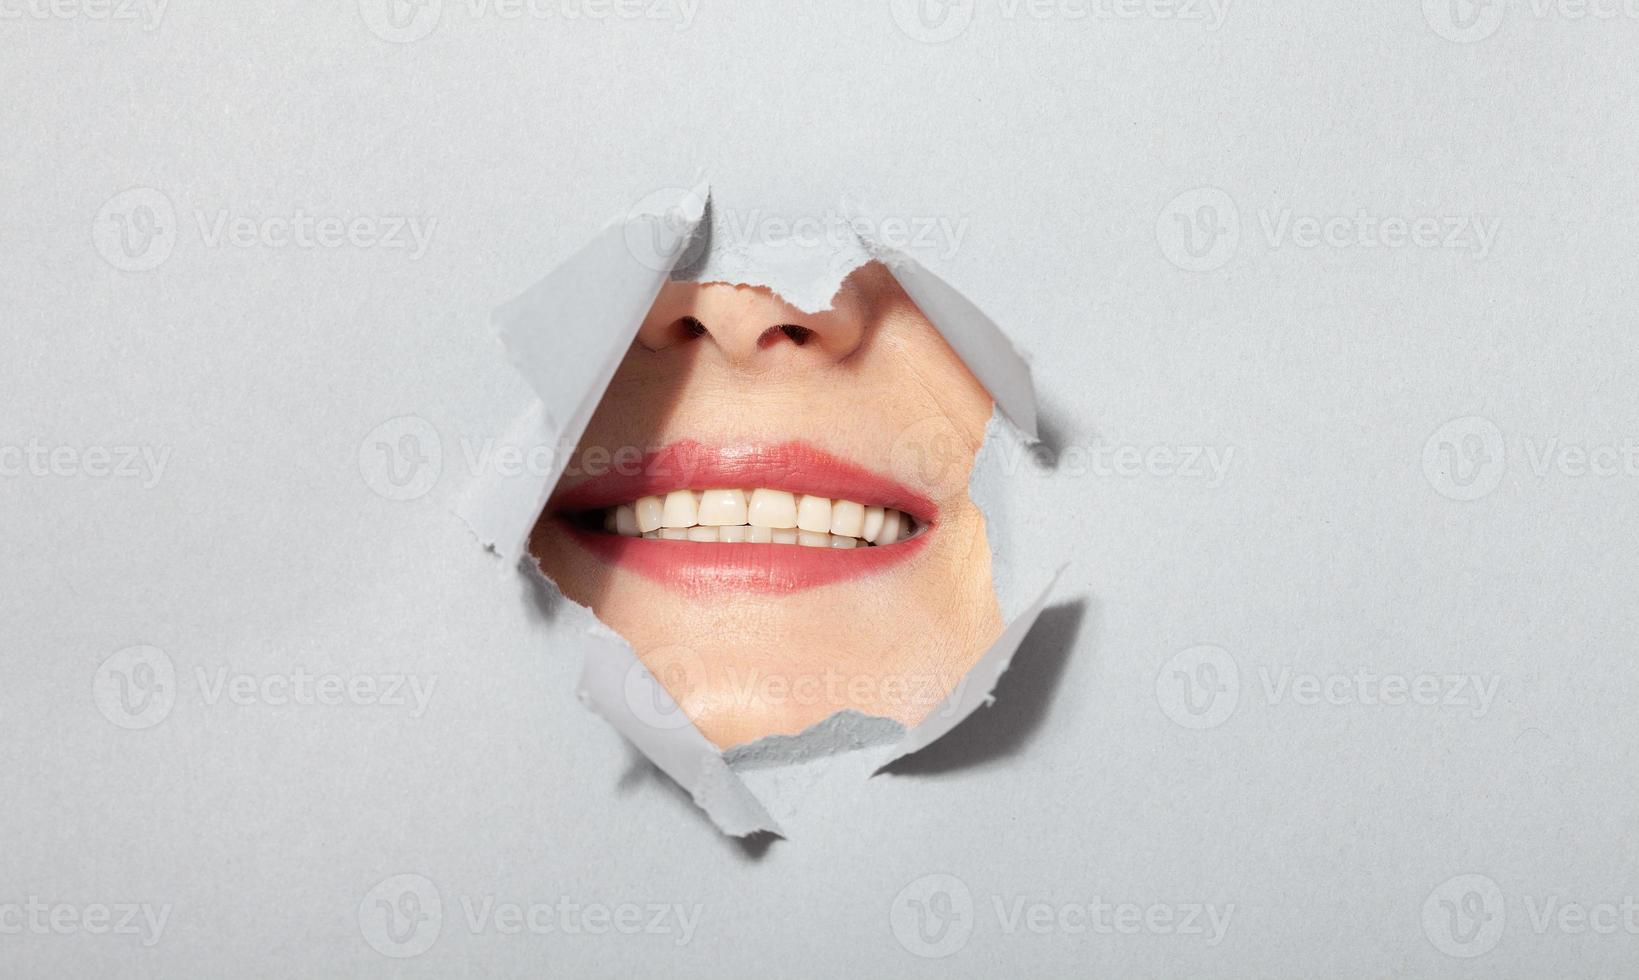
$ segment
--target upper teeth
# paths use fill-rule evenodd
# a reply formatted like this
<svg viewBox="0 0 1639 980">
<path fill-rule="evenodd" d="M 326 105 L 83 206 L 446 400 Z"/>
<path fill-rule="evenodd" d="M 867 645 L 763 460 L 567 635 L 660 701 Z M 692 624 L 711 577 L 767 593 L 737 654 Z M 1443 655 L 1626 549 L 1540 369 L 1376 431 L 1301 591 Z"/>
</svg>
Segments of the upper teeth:
<svg viewBox="0 0 1639 980">
<path fill-rule="evenodd" d="M 647 496 L 605 511 L 604 530 L 627 536 L 676 540 L 797 544 L 815 547 L 851 548 L 862 545 L 887 545 L 911 536 L 916 529 L 915 520 L 901 511 L 844 500 L 764 488 L 748 489 L 677 490 L 664 495 Z"/>
</svg>

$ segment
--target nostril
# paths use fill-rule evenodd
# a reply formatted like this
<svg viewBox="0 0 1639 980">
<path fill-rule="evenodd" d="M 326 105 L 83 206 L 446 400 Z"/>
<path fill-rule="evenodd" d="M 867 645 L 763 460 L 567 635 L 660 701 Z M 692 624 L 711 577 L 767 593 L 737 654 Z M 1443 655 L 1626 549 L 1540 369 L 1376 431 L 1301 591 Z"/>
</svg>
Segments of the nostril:
<svg viewBox="0 0 1639 980">
<path fill-rule="evenodd" d="M 694 339 L 704 335 L 708 332 L 706 326 L 698 319 L 692 316 L 685 316 L 677 321 L 674 325 L 674 330 L 683 339 Z"/>
<path fill-rule="evenodd" d="M 758 347 L 766 347 L 774 343 L 783 335 L 798 346 L 804 345 L 814 334 L 814 330 L 795 324 L 781 324 L 766 329 L 758 338 Z"/>
</svg>

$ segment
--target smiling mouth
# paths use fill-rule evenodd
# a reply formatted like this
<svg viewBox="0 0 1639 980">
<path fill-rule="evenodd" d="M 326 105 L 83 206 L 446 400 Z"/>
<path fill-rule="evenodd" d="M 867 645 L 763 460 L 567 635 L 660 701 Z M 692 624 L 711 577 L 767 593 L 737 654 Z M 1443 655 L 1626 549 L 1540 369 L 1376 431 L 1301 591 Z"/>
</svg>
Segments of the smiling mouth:
<svg viewBox="0 0 1639 980">
<path fill-rule="evenodd" d="M 722 488 L 703 490 L 676 490 L 663 495 L 645 495 L 628 504 L 584 512 L 581 520 L 601 527 L 605 533 L 635 538 L 710 543 L 768 544 L 841 549 L 888 546 L 913 537 L 922 529 L 914 517 L 895 508 L 768 488 L 741 489 Z"/>
<path fill-rule="evenodd" d="M 937 508 L 930 500 L 901 484 L 800 442 L 723 450 L 684 440 L 648 454 L 625 472 L 603 472 L 557 492 L 548 507 L 556 521 L 584 549 L 612 564 L 689 593 L 728 591 L 786 592 L 873 573 L 914 557 L 937 527 Z"/>
</svg>

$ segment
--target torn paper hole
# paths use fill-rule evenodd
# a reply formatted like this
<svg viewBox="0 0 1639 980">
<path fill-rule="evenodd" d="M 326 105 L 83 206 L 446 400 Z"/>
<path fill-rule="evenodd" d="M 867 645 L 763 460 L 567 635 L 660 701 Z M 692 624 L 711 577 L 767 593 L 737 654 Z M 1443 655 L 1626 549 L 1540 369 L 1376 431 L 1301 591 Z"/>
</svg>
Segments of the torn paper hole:
<svg viewBox="0 0 1639 980">
<path fill-rule="evenodd" d="M 551 477 L 487 477 L 473 485 L 459 512 L 480 539 L 507 559 L 534 565 L 576 605 L 570 632 L 586 658 L 579 696 L 691 795 L 725 833 L 779 832 L 780 785 L 760 774 L 842 753 L 868 753 L 875 767 L 928 745 L 984 703 L 1045 601 L 1052 582 L 1044 570 L 991 558 L 1000 541 L 976 501 L 995 494 L 994 439 L 1033 439 L 1036 408 L 1028 366 L 999 329 L 974 304 L 907 254 L 879 245 L 858 221 L 817 242 L 745 241 L 718 226 L 719 203 L 703 187 L 656 195 L 497 313 L 503 341 L 537 398 L 519 413 L 509 439 L 557 448 Z"/>
</svg>

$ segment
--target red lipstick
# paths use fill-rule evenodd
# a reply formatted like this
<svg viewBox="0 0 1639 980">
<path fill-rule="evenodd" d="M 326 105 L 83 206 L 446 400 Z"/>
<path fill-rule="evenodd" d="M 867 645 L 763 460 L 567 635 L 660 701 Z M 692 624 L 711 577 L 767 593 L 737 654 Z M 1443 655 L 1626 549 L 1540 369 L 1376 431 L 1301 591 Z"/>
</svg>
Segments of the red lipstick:
<svg viewBox="0 0 1639 980">
<path fill-rule="evenodd" d="M 694 596 L 730 592 L 785 593 L 873 574 L 919 554 L 937 520 L 937 507 L 927 497 L 890 479 L 799 441 L 756 447 L 716 448 L 682 440 L 641 456 L 614 454 L 612 463 L 555 493 L 547 506 L 557 523 L 584 549 L 608 562 Z M 640 497 L 665 494 L 675 490 L 760 487 L 854 501 L 901 510 L 917 520 L 924 532 L 889 545 L 846 549 L 763 543 L 655 540 L 592 531 L 571 519 L 573 513 L 631 503 Z"/>
</svg>

